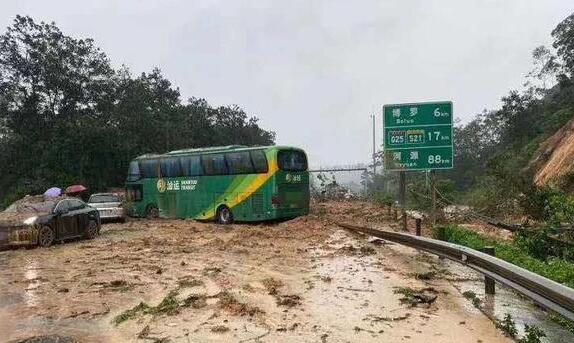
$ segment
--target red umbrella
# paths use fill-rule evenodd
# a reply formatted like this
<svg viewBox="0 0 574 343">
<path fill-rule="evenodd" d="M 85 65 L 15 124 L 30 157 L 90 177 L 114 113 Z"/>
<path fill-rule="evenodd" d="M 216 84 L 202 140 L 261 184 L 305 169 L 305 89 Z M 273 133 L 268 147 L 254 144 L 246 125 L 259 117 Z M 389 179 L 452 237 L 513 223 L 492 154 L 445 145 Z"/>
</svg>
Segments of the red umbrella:
<svg viewBox="0 0 574 343">
<path fill-rule="evenodd" d="M 71 185 L 65 189 L 65 193 L 68 194 L 75 194 L 83 192 L 87 190 L 87 189 L 85 186 L 81 185 Z"/>
</svg>

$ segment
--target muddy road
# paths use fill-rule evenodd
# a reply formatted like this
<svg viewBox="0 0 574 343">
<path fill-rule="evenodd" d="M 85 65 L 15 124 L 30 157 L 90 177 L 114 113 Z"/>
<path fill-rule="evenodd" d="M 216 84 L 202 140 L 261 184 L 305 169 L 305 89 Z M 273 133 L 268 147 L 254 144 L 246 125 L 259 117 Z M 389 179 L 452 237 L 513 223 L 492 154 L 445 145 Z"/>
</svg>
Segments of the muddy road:
<svg viewBox="0 0 574 343">
<path fill-rule="evenodd" d="M 460 285 L 452 281 L 469 277 L 448 271 L 444 261 L 408 248 L 355 235 L 332 224 L 335 219 L 387 228 L 392 225 L 380 210 L 361 203 L 329 203 L 315 206 L 311 215 L 286 222 L 270 224 L 236 224 L 227 226 L 184 220 L 137 220 L 122 224 L 105 224 L 99 238 L 58 244 L 48 249 L 24 249 L 0 252 L 0 330 L 3 341 L 17 341 L 31 336 L 56 335 L 80 342 L 344 342 L 510 342 L 485 315 L 473 307 L 461 295 Z"/>
</svg>

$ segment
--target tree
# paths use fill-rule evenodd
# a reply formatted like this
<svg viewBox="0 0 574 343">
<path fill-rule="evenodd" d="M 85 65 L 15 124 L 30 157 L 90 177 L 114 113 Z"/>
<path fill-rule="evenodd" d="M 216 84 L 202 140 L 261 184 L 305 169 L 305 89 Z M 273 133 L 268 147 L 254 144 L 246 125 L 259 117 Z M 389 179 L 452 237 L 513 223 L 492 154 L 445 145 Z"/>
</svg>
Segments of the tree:
<svg viewBox="0 0 574 343">
<path fill-rule="evenodd" d="M 574 12 L 557 25 L 557 27 L 552 32 L 552 36 L 554 39 L 553 46 L 557 51 L 557 55 L 563 60 L 564 73 L 569 75 L 571 78 L 574 74 Z"/>
<path fill-rule="evenodd" d="M 0 190 L 0 203 L 10 201 L 24 194 L 43 192 L 48 186 L 84 183 L 93 191 L 113 186 L 122 186 L 129 160 L 144 153 L 167 151 L 184 148 L 234 144 L 257 145 L 272 145 L 276 135 L 259 127 L 257 118 L 251 117 L 238 106 L 221 106 L 213 109 L 204 99 L 192 98 L 186 104 L 182 104 L 180 92 L 157 68 L 134 77 L 126 67 L 114 70 L 105 54 L 89 39 L 79 39 L 67 36 L 53 23 L 37 23 L 30 17 L 17 16 L 13 24 L 0 38 L 0 147 Z"/>
<path fill-rule="evenodd" d="M 535 48 L 532 53 L 533 65 L 534 65 L 533 70 L 530 71 L 527 76 L 541 83 L 541 86 L 533 86 L 532 89 L 535 95 L 545 95 L 549 85 L 555 81 L 558 71 L 561 66 L 559 63 L 557 58 L 550 49 L 542 45 Z M 528 81 L 526 85 L 531 84 Z"/>
</svg>

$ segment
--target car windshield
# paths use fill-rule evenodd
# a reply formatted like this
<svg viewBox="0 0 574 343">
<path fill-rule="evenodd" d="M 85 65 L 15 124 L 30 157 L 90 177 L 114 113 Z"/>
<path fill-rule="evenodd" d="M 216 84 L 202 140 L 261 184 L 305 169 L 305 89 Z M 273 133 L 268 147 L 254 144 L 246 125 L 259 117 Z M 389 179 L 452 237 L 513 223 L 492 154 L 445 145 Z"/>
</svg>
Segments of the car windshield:
<svg viewBox="0 0 574 343">
<path fill-rule="evenodd" d="M 89 200 L 89 203 L 103 203 L 116 202 L 120 202 L 120 200 L 119 196 L 110 194 L 105 194 L 107 195 L 92 195 Z"/>
</svg>

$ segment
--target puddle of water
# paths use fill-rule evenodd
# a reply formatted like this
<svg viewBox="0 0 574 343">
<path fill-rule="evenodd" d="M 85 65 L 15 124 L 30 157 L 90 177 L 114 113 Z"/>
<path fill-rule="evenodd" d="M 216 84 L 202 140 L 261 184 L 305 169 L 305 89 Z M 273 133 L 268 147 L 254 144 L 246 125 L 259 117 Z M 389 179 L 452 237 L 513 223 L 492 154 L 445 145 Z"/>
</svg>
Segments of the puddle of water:
<svg viewBox="0 0 574 343">
<path fill-rule="evenodd" d="M 23 302 L 24 298 L 21 294 L 17 293 L 7 292 L 9 293 L 0 294 L 0 308 L 8 307 L 12 305 L 18 304 Z"/>
<path fill-rule="evenodd" d="M 38 302 L 38 298 L 36 292 L 36 290 L 40 287 L 41 283 L 37 272 L 38 264 L 36 260 L 27 260 L 24 269 L 24 276 L 28 283 L 26 287 L 26 291 L 23 296 L 25 304 L 29 307 L 33 307 L 37 306 Z"/>
<path fill-rule="evenodd" d="M 443 262 L 448 270 L 460 276 L 460 275 L 472 280 L 466 281 L 457 281 L 456 283 L 461 292 L 468 291 L 474 291 L 482 301 L 484 312 L 489 316 L 502 320 L 506 314 L 510 314 L 516 324 L 520 336 L 524 335 L 524 324 L 539 326 L 546 333 L 547 337 L 541 340 L 544 342 L 574 342 L 574 334 L 549 319 L 547 313 L 531 301 L 523 297 L 512 290 L 500 284 L 496 283 L 496 293 L 494 296 L 490 295 L 485 295 L 484 288 L 484 282 L 475 280 L 482 280 L 482 275 L 471 270 L 457 263 L 448 260 Z M 470 300 L 466 306 L 472 307 Z"/>
<path fill-rule="evenodd" d="M 356 248 L 366 244 L 363 240 L 348 236 L 345 232 L 338 232 L 329 238 L 330 244 L 312 250 L 317 278 L 310 283 L 313 286 L 304 293 L 308 317 L 313 319 L 318 335 L 323 334 L 328 336 L 327 341 L 395 342 L 404 341 L 420 343 L 460 341 L 460 337 L 467 337 L 469 342 L 476 342 L 478 338 L 484 342 L 507 342 L 487 318 L 475 311 L 470 312 L 460 307 L 452 309 L 454 295 L 439 294 L 437 304 L 430 307 L 410 307 L 400 304 L 400 296 L 394 292 L 397 287 L 424 287 L 423 282 L 404 276 L 414 272 L 418 263 L 411 263 L 417 255 L 415 251 L 399 252 L 387 246 L 375 246 L 376 253 L 372 255 L 346 255 L 335 252 L 345 245 L 352 245 Z M 466 325 L 458 324 L 462 319 L 466 319 Z M 324 282 L 325 277 L 329 277 L 330 282 Z"/>
</svg>

